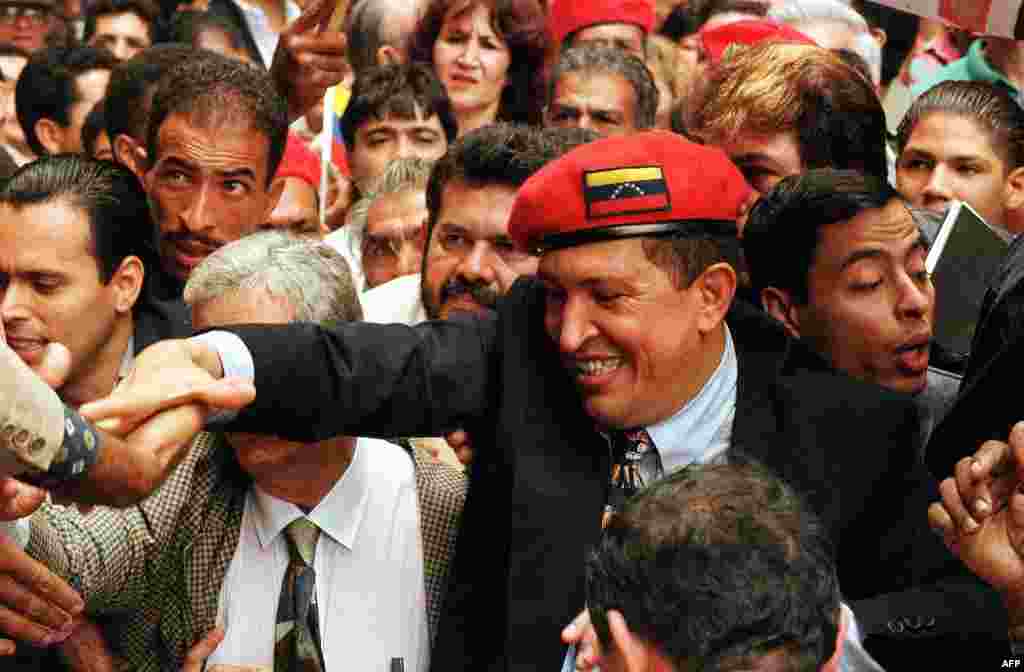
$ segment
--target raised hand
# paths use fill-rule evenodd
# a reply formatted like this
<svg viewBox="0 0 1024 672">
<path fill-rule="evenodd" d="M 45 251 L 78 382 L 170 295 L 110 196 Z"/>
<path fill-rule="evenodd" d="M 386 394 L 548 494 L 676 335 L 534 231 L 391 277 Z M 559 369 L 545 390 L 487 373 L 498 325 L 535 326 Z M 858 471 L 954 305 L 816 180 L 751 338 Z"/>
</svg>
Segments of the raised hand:
<svg viewBox="0 0 1024 672">
<path fill-rule="evenodd" d="M 303 115 L 324 97 L 327 88 L 343 81 L 350 71 L 346 56 L 346 42 L 344 34 L 330 25 L 338 0 L 312 0 L 303 7 L 302 14 L 283 30 L 269 71 L 279 91 L 287 100 L 289 112 L 289 121 L 294 121 Z"/>
</svg>

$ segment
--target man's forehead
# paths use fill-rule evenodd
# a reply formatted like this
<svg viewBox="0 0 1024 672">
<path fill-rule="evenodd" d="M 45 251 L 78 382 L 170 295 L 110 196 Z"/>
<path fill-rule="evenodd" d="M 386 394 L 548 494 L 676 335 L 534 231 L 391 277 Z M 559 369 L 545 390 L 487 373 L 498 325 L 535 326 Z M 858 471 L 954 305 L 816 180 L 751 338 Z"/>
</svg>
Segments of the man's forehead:
<svg viewBox="0 0 1024 672">
<path fill-rule="evenodd" d="M 860 250 L 871 248 L 885 249 L 890 247 L 895 253 L 924 241 L 923 236 L 907 205 L 900 198 L 892 198 L 884 207 L 863 210 L 852 218 L 823 227 L 819 247 L 827 250 L 836 257 L 832 260 L 840 263 L 848 256 Z"/>
<path fill-rule="evenodd" d="M 441 129 L 441 123 L 436 113 L 432 113 L 428 116 L 424 117 L 420 106 L 416 104 L 413 115 L 408 115 L 389 110 L 381 116 L 371 116 L 357 129 L 357 133 L 366 134 L 372 131 L 384 129 L 397 131 L 422 128 Z"/>
<path fill-rule="evenodd" d="M 195 167 L 228 170 L 248 169 L 258 177 L 265 173 L 268 165 L 270 146 L 269 137 L 249 123 L 237 124 L 228 119 L 201 119 L 194 115 L 174 114 L 167 117 L 158 130 L 156 161 L 175 160 Z"/>
<path fill-rule="evenodd" d="M 480 238 L 505 237 L 509 236 L 508 221 L 517 191 L 515 187 L 498 182 L 484 183 L 472 183 L 457 179 L 448 183 L 442 191 L 437 219 L 440 226 L 457 227 Z"/>
</svg>

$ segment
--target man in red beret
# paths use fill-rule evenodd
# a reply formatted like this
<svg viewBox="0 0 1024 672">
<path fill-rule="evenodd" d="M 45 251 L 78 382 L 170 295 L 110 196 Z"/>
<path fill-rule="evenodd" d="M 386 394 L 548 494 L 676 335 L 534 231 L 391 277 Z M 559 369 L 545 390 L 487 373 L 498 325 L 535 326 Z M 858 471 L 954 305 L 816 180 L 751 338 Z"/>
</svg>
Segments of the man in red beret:
<svg viewBox="0 0 1024 672">
<path fill-rule="evenodd" d="M 839 549 L 839 572 L 848 600 L 907 587 L 930 569 L 917 560 L 917 541 L 933 544 L 944 562 L 951 560 L 926 527 L 924 513 L 935 489 L 915 459 L 918 421 L 912 401 L 822 369 L 770 317 L 732 299 L 736 288 L 736 223 L 751 190 L 724 153 L 661 131 L 595 140 L 548 164 L 519 188 L 508 229 L 515 242 L 540 253 L 538 277 L 521 277 L 488 314 L 407 326 L 370 324 L 234 327 L 159 345 L 138 359 L 132 379 L 105 403 L 84 410 L 96 417 L 144 418 L 226 374 L 253 378 L 258 398 L 228 424 L 231 431 L 271 433 L 297 442 L 338 435 L 437 435 L 461 426 L 473 436 L 475 453 L 453 574 L 433 655 L 433 670 L 555 670 L 567 653 L 557 633 L 584 605 L 583 551 L 600 538 L 602 523 L 632 491 L 683 465 L 751 455 L 787 479 L 813 505 Z"/>
<path fill-rule="evenodd" d="M 653 0 L 588 0 L 584 2 L 577 0 L 552 0 L 549 11 L 548 20 L 553 43 L 564 49 L 586 43 L 594 43 L 625 49 L 644 61 L 646 38 L 654 26 L 655 12 Z"/>
</svg>

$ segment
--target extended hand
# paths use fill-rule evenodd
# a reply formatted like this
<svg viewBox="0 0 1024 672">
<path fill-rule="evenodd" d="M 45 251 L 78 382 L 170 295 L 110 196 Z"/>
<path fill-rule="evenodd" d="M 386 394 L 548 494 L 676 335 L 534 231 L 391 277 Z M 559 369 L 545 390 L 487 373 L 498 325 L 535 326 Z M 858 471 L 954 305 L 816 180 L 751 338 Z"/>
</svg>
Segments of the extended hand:
<svg viewBox="0 0 1024 672">
<path fill-rule="evenodd" d="M 43 565 L 30 557 L 20 548 L 0 533 L 0 634 L 41 646 L 48 646 L 63 640 L 71 634 L 73 627 L 73 616 L 81 612 L 84 607 L 83 601 L 72 588 Z M 0 638 L 0 656 L 14 653 L 15 646 L 13 641 Z"/>
<path fill-rule="evenodd" d="M 943 501 L 931 505 L 928 512 L 930 524 L 942 536 L 947 547 L 963 561 L 975 574 L 998 590 L 1011 605 L 1024 600 L 1024 475 L 1024 423 L 1018 423 L 1011 432 L 1008 443 L 988 441 L 974 454 L 957 463 L 954 477 L 945 480 L 939 485 Z"/>
</svg>

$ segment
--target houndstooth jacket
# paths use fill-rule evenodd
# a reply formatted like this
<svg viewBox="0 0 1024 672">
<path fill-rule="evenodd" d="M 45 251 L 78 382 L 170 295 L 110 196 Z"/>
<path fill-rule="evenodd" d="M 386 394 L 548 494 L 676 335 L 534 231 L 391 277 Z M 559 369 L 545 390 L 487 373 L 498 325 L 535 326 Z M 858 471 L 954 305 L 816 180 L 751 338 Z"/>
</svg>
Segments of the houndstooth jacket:
<svg viewBox="0 0 1024 672">
<path fill-rule="evenodd" d="M 101 507 L 82 517 L 75 508 L 45 504 L 33 517 L 28 552 L 71 583 L 86 599 L 88 613 L 105 618 L 104 631 L 110 644 L 128 670 L 179 670 L 190 647 L 214 627 L 220 589 L 239 539 L 245 500 L 252 480 L 243 473 L 220 436 L 206 433 L 198 435 L 188 455 L 162 487 L 136 507 L 118 510 Z M 419 451 L 414 451 L 423 545 L 426 604 L 431 640 L 437 628 L 467 487 L 465 475 Z"/>
</svg>

